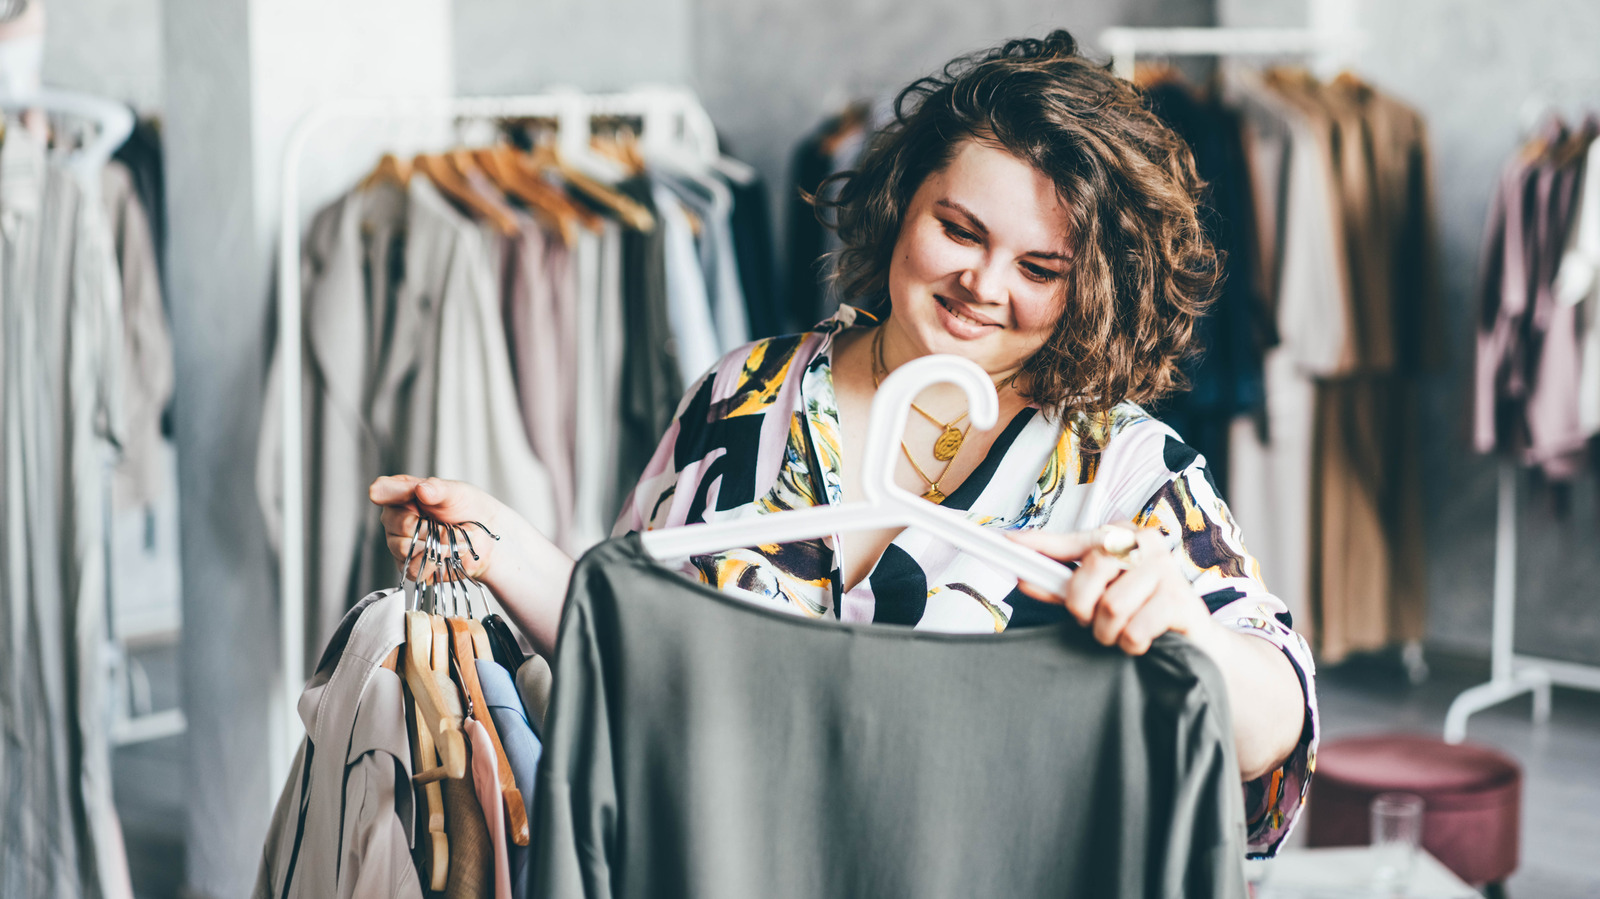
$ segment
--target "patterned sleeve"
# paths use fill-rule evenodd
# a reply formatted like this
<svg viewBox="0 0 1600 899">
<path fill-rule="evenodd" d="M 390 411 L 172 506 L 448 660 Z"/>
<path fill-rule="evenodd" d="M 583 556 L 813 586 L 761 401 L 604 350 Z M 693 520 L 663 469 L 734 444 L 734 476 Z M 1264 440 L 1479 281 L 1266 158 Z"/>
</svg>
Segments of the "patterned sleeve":
<svg viewBox="0 0 1600 899">
<path fill-rule="evenodd" d="M 667 519 L 680 479 L 675 450 L 685 429 L 695 429 L 696 420 L 687 414 L 691 408 L 698 405 L 695 400 L 707 395 L 714 385 L 718 369 L 714 367 L 688 388 L 675 413 L 674 417 L 658 444 L 639 480 L 624 502 L 612 532 L 612 537 L 680 524 Z M 704 430 L 703 414 L 698 429 Z M 692 441 L 697 435 L 691 434 L 687 437 Z"/>
<path fill-rule="evenodd" d="M 1246 551 L 1237 525 L 1216 488 L 1203 457 L 1179 443 L 1188 459 L 1168 460 L 1173 476 L 1152 496 L 1136 520 L 1142 525 L 1158 527 L 1168 535 L 1181 535 L 1177 552 L 1185 571 L 1217 621 L 1234 630 L 1266 639 L 1284 652 L 1297 673 L 1305 696 L 1304 724 L 1298 744 L 1282 767 L 1244 785 L 1250 857 L 1272 857 L 1297 820 L 1314 767 L 1320 729 L 1315 690 L 1315 669 L 1308 643 L 1294 631 L 1287 606 L 1264 586 L 1257 561 Z"/>
</svg>

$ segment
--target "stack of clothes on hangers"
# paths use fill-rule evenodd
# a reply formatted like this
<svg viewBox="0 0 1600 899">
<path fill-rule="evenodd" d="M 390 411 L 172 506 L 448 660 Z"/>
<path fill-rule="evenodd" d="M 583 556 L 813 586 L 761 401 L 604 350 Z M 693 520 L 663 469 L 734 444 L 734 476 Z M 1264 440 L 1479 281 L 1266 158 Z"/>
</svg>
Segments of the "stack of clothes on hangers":
<svg viewBox="0 0 1600 899">
<path fill-rule="evenodd" d="M 0 238 L 6 263 L 0 277 L 0 529 L 0 656 L 6 660 L 0 682 L 0 789 L 7 811 L 0 819 L 0 895 L 132 896 L 110 782 L 110 706 L 105 649 L 125 572 L 109 545 L 124 512 L 136 515 L 174 489 L 161 421 L 172 390 L 172 351 L 157 269 L 154 230 L 136 185 L 138 173 L 118 161 L 93 170 L 79 154 L 80 126 L 31 112 L 0 125 Z"/>
<path fill-rule="evenodd" d="M 1573 126 L 1553 117 L 1507 162 L 1492 198 L 1485 237 L 1480 318 L 1478 322 L 1473 441 L 1478 452 L 1503 452 L 1536 469 L 1554 488 L 1552 496 L 1564 507 L 1569 483 L 1582 471 L 1591 441 L 1600 434 L 1600 140 L 1600 116 L 1592 114 Z"/>
<path fill-rule="evenodd" d="M 665 430 L 685 389 L 725 353 L 776 326 L 763 184 L 751 167 L 727 157 L 702 163 L 681 152 L 648 156 L 625 128 L 597 138 L 582 158 L 563 158 L 533 122 L 504 122 L 501 142 L 403 161 L 387 156 L 366 180 L 316 215 L 302 249 L 305 337 L 303 369 L 306 478 L 308 638 L 321 646 L 355 600 L 387 579 L 390 562 L 366 487 L 379 475 L 405 472 L 466 480 L 499 497 L 574 555 L 603 537 Z M 276 393 L 283 374 L 274 363 L 261 436 L 257 481 L 272 536 L 280 534 L 280 406 Z"/>
<path fill-rule="evenodd" d="M 821 219 L 806 197 L 820 195 L 828 200 L 837 197 L 838 182 L 825 185 L 830 177 L 854 169 L 868 148 L 873 134 L 893 121 L 892 103 L 881 99 L 876 102 L 856 102 L 826 119 L 809 132 L 794 149 L 791 160 L 791 181 L 788 196 L 786 242 L 786 270 L 782 316 L 787 332 L 804 330 L 836 313 L 840 299 L 830 277 L 832 268 L 824 259 L 842 246 L 836 234 Z"/>
<path fill-rule="evenodd" d="M 605 542 L 584 556 L 573 572 L 554 671 L 537 656 L 526 660 L 494 617 L 478 620 L 479 590 L 451 562 L 472 531 L 425 539 L 433 570 L 443 560 L 452 577 L 424 588 L 374 592 L 344 616 L 298 704 L 307 731 L 272 818 L 253 896 L 259 899 L 336 896 L 502 899 L 630 896 L 1195 896 L 1244 899 L 1245 817 L 1221 674 L 1209 658 L 1173 634 L 1138 657 L 1099 644 L 1073 621 L 978 639 L 869 625 L 818 624 L 710 590 L 650 557 L 637 533 Z M 1043 689 L 1070 670 L 1074 690 Z"/>
<path fill-rule="evenodd" d="M 1206 457 L 1274 591 L 1290 606 L 1297 624 L 1327 661 L 1421 637 L 1426 600 L 1416 391 L 1420 377 L 1443 366 L 1426 126 L 1417 111 L 1348 73 L 1323 84 L 1300 70 L 1229 69 L 1218 87 L 1188 85 L 1169 67 L 1143 67 L 1138 78 L 1154 111 L 1191 144 L 1203 180 L 1202 224 L 1223 256 L 1221 288 L 1194 332 L 1197 354 L 1185 364 L 1189 388 L 1151 409 Z M 886 104 L 854 106 L 820 124 L 795 150 L 788 239 L 787 312 L 798 321 L 816 320 L 835 304 L 822 257 L 839 244 L 799 195 L 816 192 L 828 176 L 855 167 L 875 131 L 893 120 Z"/>
<path fill-rule="evenodd" d="M 263 899 L 336 896 L 445 896 L 451 899 L 513 899 L 528 896 L 535 855 L 531 823 L 542 748 L 540 736 L 550 693 L 550 668 L 540 657 L 525 658 L 512 631 L 497 615 L 478 616 L 487 606 L 487 591 L 464 579 L 456 563 L 473 536 L 466 530 L 431 527 L 421 544 L 431 572 L 427 583 L 371 593 L 343 616 L 298 704 L 307 734 L 293 763 L 268 831 L 254 895 Z"/>
<path fill-rule="evenodd" d="M 1301 70 L 1277 69 L 1261 74 L 1244 69 L 1230 71 L 1224 96 L 1241 113 L 1255 195 L 1262 294 L 1270 308 L 1279 343 L 1264 354 L 1264 414 L 1235 420 L 1232 430 L 1229 501 L 1269 579 L 1326 661 L 1422 638 L 1426 601 L 1418 396 L 1420 379 L 1443 366 L 1429 146 L 1425 121 L 1414 109 L 1349 73 L 1323 83 Z"/>
</svg>

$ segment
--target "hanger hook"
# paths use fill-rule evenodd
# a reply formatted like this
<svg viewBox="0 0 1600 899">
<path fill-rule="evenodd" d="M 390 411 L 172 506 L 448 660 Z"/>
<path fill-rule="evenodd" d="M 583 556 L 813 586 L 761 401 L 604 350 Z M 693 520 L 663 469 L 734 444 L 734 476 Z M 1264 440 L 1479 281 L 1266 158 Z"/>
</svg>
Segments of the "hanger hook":
<svg viewBox="0 0 1600 899">
<path fill-rule="evenodd" d="M 416 527 L 414 529 L 408 544 L 405 562 L 401 569 L 400 583 L 398 589 L 403 590 L 410 575 L 411 566 L 416 548 L 418 538 L 422 531 L 424 522 L 423 518 L 419 515 Z M 418 591 L 413 591 L 413 600 L 415 600 Z M 420 581 L 421 568 L 418 572 Z M 415 608 L 414 603 L 411 608 Z"/>
<path fill-rule="evenodd" d="M 923 390 L 937 383 L 951 383 L 961 388 L 967 396 L 972 427 L 980 431 L 992 428 L 999 419 L 998 395 L 990 375 L 971 360 L 947 354 L 920 357 L 902 365 L 885 378 L 873 399 L 867 433 L 862 488 L 867 500 L 874 503 L 889 501 L 922 501 L 895 483 L 894 476 L 898 459 L 898 445 L 904 433 L 912 403 Z"/>
</svg>

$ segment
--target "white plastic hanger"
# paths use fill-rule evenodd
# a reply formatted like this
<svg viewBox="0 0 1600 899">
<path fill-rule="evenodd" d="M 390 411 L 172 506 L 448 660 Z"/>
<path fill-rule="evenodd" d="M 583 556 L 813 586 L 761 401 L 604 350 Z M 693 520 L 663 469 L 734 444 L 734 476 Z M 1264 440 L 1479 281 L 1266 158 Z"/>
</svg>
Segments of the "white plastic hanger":
<svg viewBox="0 0 1600 899">
<path fill-rule="evenodd" d="M 898 444 L 905 428 L 912 400 L 928 387 L 938 383 L 954 383 L 967 394 L 972 425 L 981 431 L 993 427 L 998 420 L 999 404 L 994 385 L 988 374 L 972 361 L 947 354 L 922 357 L 897 368 L 881 384 L 872 404 L 863 461 L 862 486 L 866 501 L 821 506 L 730 521 L 648 531 L 640 536 L 644 549 L 658 560 L 676 559 L 741 547 L 794 542 L 859 530 L 915 526 L 1015 573 L 1018 578 L 1058 594 L 1071 576 L 1071 569 L 1004 537 L 999 531 L 970 522 L 963 512 L 929 503 L 894 482 Z"/>
<path fill-rule="evenodd" d="M 94 123 L 97 132 L 90 141 L 70 155 L 66 164 L 87 189 L 98 189 L 100 170 L 131 134 L 136 123 L 134 115 L 129 108 L 117 102 L 86 94 L 47 88 L 21 94 L 0 94 L 0 109 L 9 110 L 39 109 L 49 113 L 63 114 Z"/>
</svg>

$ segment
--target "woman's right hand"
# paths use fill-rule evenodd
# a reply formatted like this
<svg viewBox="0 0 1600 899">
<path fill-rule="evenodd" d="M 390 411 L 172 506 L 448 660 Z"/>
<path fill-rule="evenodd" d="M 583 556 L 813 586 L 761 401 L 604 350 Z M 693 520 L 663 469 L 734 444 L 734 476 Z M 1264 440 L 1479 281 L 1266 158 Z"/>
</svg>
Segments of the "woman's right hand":
<svg viewBox="0 0 1600 899">
<path fill-rule="evenodd" d="M 369 487 L 369 500 L 383 508 L 381 519 L 387 545 L 398 566 L 409 564 L 408 578 L 415 580 L 432 574 L 423 568 L 422 556 L 427 534 L 418 532 L 419 512 L 435 523 L 465 527 L 471 540 L 472 553 L 457 533 L 459 556 L 469 578 L 485 580 L 494 560 L 497 540 L 484 533 L 479 524 L 498 535 L 509 510 L 490 494 L 468 483 L 432 477 L 423 479 L 408 475 L 379 477 Z M 442 535 L 447 544 L 449 535 Z"/>
</svg>

